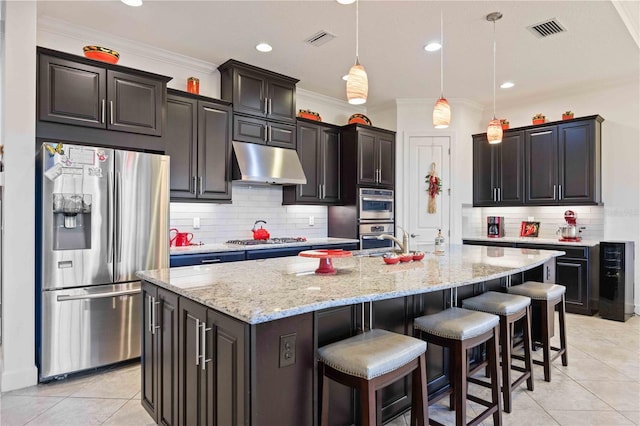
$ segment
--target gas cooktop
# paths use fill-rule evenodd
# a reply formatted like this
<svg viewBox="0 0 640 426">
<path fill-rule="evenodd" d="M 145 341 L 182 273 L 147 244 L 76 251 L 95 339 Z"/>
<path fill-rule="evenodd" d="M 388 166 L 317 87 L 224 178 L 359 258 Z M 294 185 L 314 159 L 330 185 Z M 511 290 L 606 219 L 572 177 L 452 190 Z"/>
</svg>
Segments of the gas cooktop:
<svg viewBox="0 0 640 426">
<path fill-rule="evenodd" d="M 304 237 L 283 237 L 279 238 L 272 238 L 265 240 L 256 240 L 252 239 L 240 240 L 232 240 L 226 241 L 226 244 L 245 245 L 273 244 L 279 244 L 301 242 L 305 242 L 308 240 Z"/>
</svg>

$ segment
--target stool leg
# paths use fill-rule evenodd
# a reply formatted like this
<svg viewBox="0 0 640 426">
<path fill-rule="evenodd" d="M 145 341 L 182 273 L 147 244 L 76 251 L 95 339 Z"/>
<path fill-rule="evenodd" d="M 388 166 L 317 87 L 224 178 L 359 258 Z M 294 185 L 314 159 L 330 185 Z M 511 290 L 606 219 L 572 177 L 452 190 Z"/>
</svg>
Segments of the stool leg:
<svg viewBox="0 0 640 426">
<path fill-rule="evenodd" d="M 323 362 L 319 362 L 318 365 L 319 383 L 319 387 L 321 415 L 321 426 L 328 426 L 329 422 L 329 412 L 328 408 L 329 404 L 329 384 L 324 374 L 325 370 L 325 365 Z"/>
<path fill-rule="evenodd" d="M 426 356 L 424 354 L 419 357 L 418 361 L 419 365 L 412 373 L 412 397 L 411 426 L 427 426 L 428 422 L 428 401 L 426 381 Z"/>
<path fill-rule="evenodd" d="M 501 315 L 499 324 L 500 330 L 499 335 L 501 350 L 502 385 L 503 403 L 505 412 L 510 413 L 512 404 L 511 389 L 511 347 L 509 339 L 510 337 L 509 325 L 505 316 Z"/>
<path fill-rule="evenodd" d="M 493 420 L 494 426 L 501 426 L 502 422 L 500 402 L 500 380 L 498 364 L 498 350 L 499 352 L 498 343 L 498 327 L 494 327 L 493 336 L 488 342 L 487 347 L 489 362 L 492 377 L 491 381 L 492 387 L 492 402 L 497 405 L 496 410 L 493 414 Z M 507 388 L 510 394 L 510 382 Z"/>
<path fill-rule="evenodd" d="M 568 358 L 566 341 L 565 318 L 565 298 L 564 293 L 561 298 L 559 309 L 559 317 L 560 339 L 560 347 L 563 352 L 561 356 L 563 366 L 568 366 Z"/>
<path fill-rule="evenodd" d="M 363 384 L 360 388 L 361 417 L 362 426 L 372 426 L 376 425 L 376 395 L 375 388 L 369 385 L 369 381 L 363 380 Z"/>
<path fill-rule="evenodd" d="M 451 349 L 453 352 L 453 384 L 452 382 L 454 403 L 453 405 L 456 412 L 456 426 L 461 426 L 466 425 L 466 409 L 467 391 L 466 387 L 467 377 L 467 358 L 466 349 L 460 341 L 456 341 L 453 345 Z"/>
<path fill-rule="evenodd" d="M 523 333 L 524 345 L 525 365 L 525 369 L 529 372 L 529 376 L 527 379 L 527 388 L 530 392 L 534 390 L 533 373 L 532 351 L 531 328 L 531 307 L 528 305 L 526 314 L 524 318 L 524 326 Z"/>
<path fill-rule="evenodd" d="M 542 313 L 541 317 L 542 319 L 541 323 L 542 327 L 541 334 L 542 332 L 543 358 L 544 380 L 550 383 L 551 369 L 551 361 L 550 363 L 551 355 L 550 342 L 549 327 L 550 325 L 548 321 L 549 316 L 548 311 L 549 307 L 547 301 L 543 300 L 541 302 L 542 310 L 541 308 Z"/>
</svg>

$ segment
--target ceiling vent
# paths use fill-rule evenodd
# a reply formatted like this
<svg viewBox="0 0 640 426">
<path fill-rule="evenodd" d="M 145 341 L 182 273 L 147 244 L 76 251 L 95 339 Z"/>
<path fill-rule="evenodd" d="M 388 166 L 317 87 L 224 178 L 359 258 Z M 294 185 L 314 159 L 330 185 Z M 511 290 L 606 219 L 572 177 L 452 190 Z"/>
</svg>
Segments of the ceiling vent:
<svg viewBox="0 0 640 426">
<path fill-rule="evenodd" d="M 560 24 L 556 18 L 553 18 L 546 21 L 527 27 L 530 31 L 540 38 L 543 38 L 566 31 L 566 29 Z"/>
<path fill-rule="evenodd" d="M 306 39 L 305 42 L 314 46 L 319 47 L 334 39 L 337 36 L 324 30 L 321 30 L 313 35 Z"/>
</svg>

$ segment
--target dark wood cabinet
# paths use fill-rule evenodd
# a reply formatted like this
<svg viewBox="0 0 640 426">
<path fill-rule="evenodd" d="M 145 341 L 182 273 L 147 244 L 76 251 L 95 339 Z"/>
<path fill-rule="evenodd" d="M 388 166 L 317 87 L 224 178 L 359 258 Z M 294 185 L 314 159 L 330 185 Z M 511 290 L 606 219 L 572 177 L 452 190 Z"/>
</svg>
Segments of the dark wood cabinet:
<svg viewBox="0 0 640 426">
<path fill-rule="evenodd" d="M 142 286 L 143 314 L 142 346 L 141 361 L 142 366 L 141 403 L 157 424 L 164 425 L 178 425 L 178 296 L 172 293 L 144 282 Z"/>
<path fill-rule="evenodd" d="M 170 190 L 172 199 L 184 199 L 231 202 L 231 108 L 227 103 L 200 97 L 191 97 L 181 92 L 170 90 L 167 103 L 167 127 L 165 141 L 165 153 L 171 156 Z"/>
<path fill-rule="evenodd" d="M 341 131 L 342 141 L 342 160 L 341 173 L 343 189 L 343 203 L 354 203 L 358 186 L 389 188 L 394 188 L 395 182 L 395 132 L 369 126 L 357 124 L 343 126 Z"/>
<path fill-rule="evenodd" d="M 295 136 L 296 110 L 296 79 L 234 60 L 230 60 L 218 67 L 221 75 L 221 97 L 233 103 L 234 120 L 233 131 L 234 140 L 245 142 L 264 144 L 287 148 L 296 148 Z"/>
<path fill-rule="evenodd" d="M 601 199 L 601 162 L 600 155 L 601 147 L 600 138 L 602 118 L 598 116 L 593 116 L 533 128 L 525 131 L 525 204 L 552 205 L 600 204 Z"/>
<path fill-rule="evenodd" d="M 340 174 L 341 146 L 340 131 L 338 127 L 327 124 L 308 121 L 300 119 L 297 125 L 297 150 L 308 184 L 292 186 L 284 186 L 283 191 L 283 204 L 306 204 L 329 205 L 337 204 L 341 201 Z"/>
<path fill-rule="evenodd" d="M 485 134 L 473 135 L 473 206 L 521 205 L 524 200 L 524 174 L 523 170 L 524 162 L 524 147 L 523 132 L 505 132 L 502 143 L 498 144 L 489 144 Z"/>
<path fill-rule="evenodd" d="M 38 84 L 38 119 L 43 121 L 148 135 L 161 136 L 163 129 L 163 110 L 165 99 L 166 83 L 169 78 L 116 66 L 43 49 L 39 49 Z"/>
</svg>

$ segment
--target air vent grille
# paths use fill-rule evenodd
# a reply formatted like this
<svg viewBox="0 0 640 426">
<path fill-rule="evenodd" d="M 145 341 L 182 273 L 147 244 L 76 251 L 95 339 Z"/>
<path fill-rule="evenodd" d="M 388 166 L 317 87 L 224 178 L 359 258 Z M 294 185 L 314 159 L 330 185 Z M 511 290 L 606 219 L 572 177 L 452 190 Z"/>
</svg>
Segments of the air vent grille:
<svg viewBox="0 0 640 426">
<path fill-rule="evenodd" d="M 322 30 L 307 38 L 305 41 L 307 43 L 317 47 L 321 46 L 334 39 L 337 36 L 327 31 Z"/>
<path fill-rule="evenodd" d="M 540 23 L 527 27 L 530 31 L 540 38 L 546 37 L 566 31 L 566 29 L 560 24 L 556 18 L 553 18 L 541 23 Z"/>
</svg>

